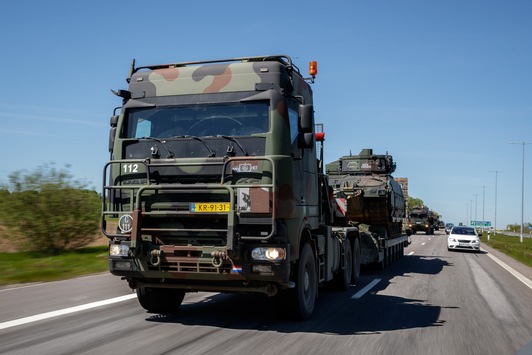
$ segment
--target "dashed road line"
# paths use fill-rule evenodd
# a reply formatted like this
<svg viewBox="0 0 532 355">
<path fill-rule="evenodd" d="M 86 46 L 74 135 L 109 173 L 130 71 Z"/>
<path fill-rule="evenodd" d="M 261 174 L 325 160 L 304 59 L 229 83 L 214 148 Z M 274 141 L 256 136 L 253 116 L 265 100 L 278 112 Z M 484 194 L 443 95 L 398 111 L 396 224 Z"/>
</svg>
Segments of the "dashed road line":
<svg viewBox="0 0 532 355">
<path fill-rule="evenodd" d="M 352 296 L 351 299 L 359 299 L 363 296 L 369 291 L 382 280 L 380 279 L 375 279 L 367 285 L 362 289 Z"/>
</svg>

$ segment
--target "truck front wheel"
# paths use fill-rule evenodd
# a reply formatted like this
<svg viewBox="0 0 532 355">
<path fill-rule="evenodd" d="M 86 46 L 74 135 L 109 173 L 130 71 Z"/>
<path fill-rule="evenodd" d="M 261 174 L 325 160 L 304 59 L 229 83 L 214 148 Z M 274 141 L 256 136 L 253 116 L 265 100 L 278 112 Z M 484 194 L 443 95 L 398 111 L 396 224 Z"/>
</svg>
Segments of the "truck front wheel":
<svg viewBox="0 0 532 355">
<path fill-rule="evenodd" d="M 143 308 L 150 312 L 157 313 L 175 313 L 182 303 L 186 292 L 182 290 L 173 289 L 155 288 L 141 286 L 137 288 L 137 297 L 140 304 Z"/>
<path fill-rule="evenodd" d="M 314 310 L 317 291 L 317 273 L 314 255 L 311 247 L 307 242 L 302 249 L 298 266 L 296 272 L 297 278 L 293 296 L 295 301 L 294 307 L 298 312 L 297 317 L 303 320 L 310 318 Z"/>
<path fill-rule="evenodd" d="M 294 270 L 293 276 L 295 283 L 294 288 L 282 290 L 275 296 L 276 311 L 280 317 L 301 320 L 306 320 L 310 318 L 314 310 L 318 284 L 317 277 L 317 272 L 314 254 L 311 247 L 308 243 L 303 246 L 300 254 L 300 258 Z"/>
<path fill-rule="evenodd" d="M 300 320 L 305 320 L 311 317 L 314 309 L 317 290 L 317 272 L 314 255 L 312 249 L 309 244 L 305 244 L 302 249 L 300 254 L 300 258 L 295 268 L 293 276 L 296 285 L 292 288 L 280 291 L 276 298 L 276 308 L 280 316 Z"/>
</svg>

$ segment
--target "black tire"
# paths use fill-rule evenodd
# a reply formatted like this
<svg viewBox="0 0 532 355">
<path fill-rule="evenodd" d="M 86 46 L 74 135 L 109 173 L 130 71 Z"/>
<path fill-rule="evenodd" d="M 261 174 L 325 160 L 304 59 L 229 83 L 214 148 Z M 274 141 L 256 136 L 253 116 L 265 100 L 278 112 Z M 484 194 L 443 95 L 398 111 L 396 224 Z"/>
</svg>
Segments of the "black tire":
<svg viewBox="0 0 532 355">
<path fill-rule="evenodd" d="M 311 247 L 308 243 L 303 246 L 300 254 L 300 258 L 295 271 L 296 280 L 294 289 L 290 289 L 287 294 L 285 308 L 294 318 L 301 320 L 306 320 L 310 318 L 314 310 L 317 292 L 317 275 L 314 255 Z"/>
<path fill-rule="evenodd" d="M 383 270 L 388 266 L 387 261 L 387 257 L 388 251 L 385 247 L 383 250 L 383 259 L 377 263 L 378 270 Z"/>
<path fill-rule="evenodd" d="M 141 306 L 149 312 L 156 313 L 176 313 L 183 301 L 185 295 L 185 291 L 175 289 L 153 288 L 141 286 L 137 288 L 137 297 Z"/>
<path fill-rule="evenodd" d="M 354 240 L 353 251 L 353 266 L 351 278 L 351 283 L 356 285 L 359 281 L 360 280 L 361 266 L 361 255 L 360 242 L 359 238 L 355 238 Z"/>
<path fill-rule="evenodd" d="M 344 250 L 343 266 L 342 268 L 335 277 L 335 282 L 337 287 L 341 290 L 348 290 L 350 286 L 352 278 L 353 262 L 353 252 L 350 241 L 346 238 L 343 246 Z"/>
</svg>

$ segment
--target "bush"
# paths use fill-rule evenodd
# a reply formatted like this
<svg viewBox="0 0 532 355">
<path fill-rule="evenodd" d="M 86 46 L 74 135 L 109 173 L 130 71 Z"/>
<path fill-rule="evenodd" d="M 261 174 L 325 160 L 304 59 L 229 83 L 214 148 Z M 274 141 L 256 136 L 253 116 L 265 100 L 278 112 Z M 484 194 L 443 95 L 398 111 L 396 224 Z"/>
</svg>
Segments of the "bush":
<svg viewBox="0 0 532 355">
<path fill-rule="evenodd" d="M 18 171 L 9 175 L 9 185 L 0 190 L 0 219 L 3 225 L 9 229 L 12 238 L 16 238 L 16 242 L 25 250 L 32 251 L 39 251 L 55 254 L 67 249 L 72 249 L 87 245 L 93 241 L 99 227 L 100 205 L 100 198 L 97 192 L 87 189 L 85 184 L 74 180 L 66 170 L 57 170 L 53 164 L 46 164 L 39 167 L 33 172 Z"/>
</svg>

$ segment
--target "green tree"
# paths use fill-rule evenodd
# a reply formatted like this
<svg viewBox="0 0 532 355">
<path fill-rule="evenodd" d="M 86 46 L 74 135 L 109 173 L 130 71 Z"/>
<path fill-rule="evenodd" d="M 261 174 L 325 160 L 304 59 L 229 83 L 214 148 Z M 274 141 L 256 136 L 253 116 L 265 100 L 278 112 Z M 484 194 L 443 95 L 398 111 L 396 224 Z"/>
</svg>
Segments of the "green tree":
<svg viewBox="0 0 532 355">
<path fill-rule="evenodd" d="M 415 198 L 411 196 L 408 196 L 408 202 L 409 210 L 410 210 L 415 207 L 424 205 L 424 204 L 423 200 L 419 199 L 420 198 Z"/>
<path fill-rule="evenodd" d="M 97 192 L 87 189 L 86 184 L 73 179 L 70 173 L 64 169 L 58 169 L 52 164 L 44 164 L 32 172 L 19 171 L 12 173 L 9 177 L 9 184 L 0 190 L 0 222 L 9 229 L 16 243 L 26 250 L 41 251 L 54 254 L 62 251 L 87 245 L 96 238 L 99 225 L 100 208 L 100 198 Z"/>
</svg>

